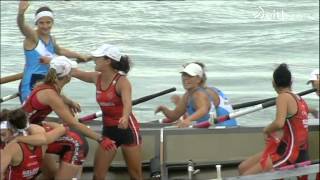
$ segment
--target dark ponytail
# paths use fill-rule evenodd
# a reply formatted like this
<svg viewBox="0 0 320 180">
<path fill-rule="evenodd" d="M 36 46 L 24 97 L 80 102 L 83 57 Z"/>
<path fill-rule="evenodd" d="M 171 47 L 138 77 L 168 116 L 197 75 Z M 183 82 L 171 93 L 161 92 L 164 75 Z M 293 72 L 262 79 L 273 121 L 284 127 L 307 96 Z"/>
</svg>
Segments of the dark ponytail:
<svg viewBox="0 0 320 180">
<path fill-rule="evenodd" d="M 131 66 L 131 62 L 129 56 L 125 55 L 124 55 L 122 56 L 121 57 L 120 62 L 116 61 L 111 59 L 111 67 L 119 71 L 124 71 L 122 72 L 128 73 L 130 70 Z"/>
<path fill-rule="evenodd" d="M 291 73 L 289 69 L 287 64 L 283 63 L 282 63 L 274 70 L 273 74 L 273 78 L 274 82 L 277 87 L 291 87 L 292 83 L 292 78 Z"/>
<path fill-rule="evenodd" d="M 26 128 L 27 122 L 27 116 L 25 112 L 20 108 L 12 110 L 3 109 L 1 112 L 1 121 L 5 121 L 7 120 L 14 128 L 18 129 L 22 129 Z"/>
</svg>

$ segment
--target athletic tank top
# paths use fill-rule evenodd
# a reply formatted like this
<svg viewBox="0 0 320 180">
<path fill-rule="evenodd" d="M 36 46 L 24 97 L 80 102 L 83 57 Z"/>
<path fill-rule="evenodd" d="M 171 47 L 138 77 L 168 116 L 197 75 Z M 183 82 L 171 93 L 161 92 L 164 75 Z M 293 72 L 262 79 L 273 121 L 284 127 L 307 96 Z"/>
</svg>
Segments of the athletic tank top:
<svg viewBox="0 0 320 180">
<path fill-rule="evenodd" d="M 309 113 L 308 107 L 304 100 L 300 97 L 294 94 L 289 93 L 295 98 L 295 99 L 297 103 L 297 113 L 293 116 L 289 118 L 286 119 L 285 124 L 283 128 L 283 136 L 281 140 L 282 141 L 286 143 L 290 148 L 294 148 L 294 147 L 302 149 L 307 149 L 308 137 L 308 111 Z"/>
<path fill-rule="evenodd" d="M 22 79 L 20 87 L 20 93 L 22 102 L 27 98 L 30 93 L 32 89 L 32 87 L 36 81 L 44 77 L 47 73 L 49 68 L 49 64 L 44 64 L 40 63 L 40 57 L 43 56 L 47 56 L 52 57 L 54 56 L 56 51 L 54 47 L 54 44 L 51 37 L 47 45 L 43 40 L 39 38 L 38 42 L 35 48 L 31 50 L 24 50 L 25 58 L 25 63 L 23 79 Z"/>
<path fill-rule="evenodd" d="M 41 146 L 35 146 L 32 150 L 27 144 L 21 143 L 17 143 L 19 144 L 23 154 L 23 159 L 21 163 L 19 165 L 15 166 L 10 165 L 8 168 L 7 172 L 6 177 L 7 180 L 26 180 L 33 179 L 37 173 L 38 173 L 41 166 L 42 157 L 43 155 Z"/>
<path fill-rule="evenodd" d="M 192 94 L 198 91 L 201 91 L 208 95 L 209 100 L 211 105 L 210 109 L 212 108 L 213 104 L 212 105 L 213 100 L 212 100 L 211 96 L 209 96 L 204 88 L 199 87 L 188 96 L 187 107 L 187 111 L 186 109 L 187 115 L 188 116 L 190 116 L 196 112 L 197 110 L 195 106 L 194 100 L 192 96 Z M 211 109 L 209 112 L 200 118 L 195 121 L 195 123 L 199 123 L 201 122 L 208 121 L 210 118 L 210 113 Z"/>
<path fill-rule="evenodd" d="M 118 73 L 117 73 L 111 82 L 111 83 L 107 89 L 103 90 L 101 87 L 101 73 L 99 76 L 97 80 L 96 89 L 96 100 L 100 107 L 103 114 L 103 122 L 104 126 L 116 126 L 119 124 L 119 120 L 122 116 L 123 112 L 123 105 L 121 97 L 117 94 L 116 89 L 116 85 L 119 79 L 122 75 Z M 129 118 L 129 121 L 133 121 L 134 126 L 138 126 L 138 123 L 131 111 Z"/>
<path fill-rule="evenodd" d="M 52 112 L 52 108 L 50 106 L 40 103 L 36 95 L 39 91 L 47 89 L 52 89 L 57 92 L 57 90 L 53 87 L 55 86 L 44 84 L 40 84 L 42 85 L 38 85 L 32 92 L 30 96 L 24 103 L 22 108 L 23 108 L 24 111 L 28 113 L 29 122 L 34 124 L 38 124 L 42 121 Z"/>
</svg>

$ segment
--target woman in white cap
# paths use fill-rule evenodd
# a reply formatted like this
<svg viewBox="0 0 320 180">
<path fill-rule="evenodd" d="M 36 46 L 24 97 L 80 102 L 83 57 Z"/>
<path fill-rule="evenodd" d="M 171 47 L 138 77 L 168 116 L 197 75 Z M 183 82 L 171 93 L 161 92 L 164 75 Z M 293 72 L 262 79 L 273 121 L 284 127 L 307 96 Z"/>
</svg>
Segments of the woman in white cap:
<svg viewBox="0 0 320 180">
<path fill-rule="evenodd" d="M 36 125 L 32 125 L 28 126 L 26 113 L 21 109 L 9 110 L 3 109 L 0 114 L 1 136 L 1 144 L 5 145 L 1 149 L 1 165 L 0 163 L 1 171 L 1 175 L 0 179 L 20 179 L 18 180 L 34 179 L 40 170 L 40 166 L 42 162 L 44 153 L 47 148 L 47 144 L 51 143 L 61 136 L 66 133 L 66 128 L 56 123 L 48 122 L 47 123 L 53 130 L 45 134 L 42 127 Z M 40 131 L 34 129 L 42 129 L 42 132 L 38 132 Z"/>
<path fill-rule="evenodd" d="M 70 58 L 77 58 L 82 61 L 87 61 L 89 57 L 80 54 L 58 46 L 55 40 L 51 35 L 51 29 L 54 23 L 54 16 L 52 10 L 48 7 L 40 7 L 36 12 L 34 22 L 37 28 L 33 29 L 32 27 L 25 23 L 24 15 L 29 5 L 28 0 L 21 0 L 19 6 L 17 20 L 18 27 L 25 38 L 23 43 L 26 64 L 24 70 L 24 74 L 19 89 L 21 102 L 25 101 L 28 96 L 32 90 L 35 83 L 36 82 L 44 78 L 47 73 L 49 68 L 48 64 L 42 64 L 40 60 L 44 56 L 52 57 L 56 54 L 66 56 Z"/>
<path fill-rule="evenodd" d="M 74 134 L 67 134 L 66 138 L 62 137 L 62 141 L 67 144 L 69 152 L 60 152 L 63 154 L 58 172 L 50 173 L 46 173 L 46 175 L 53 175 L 58 179 L 71 179 L 81 172 L 81 168 L 87 153 L 88 149 L 86 140 L 78 131 L 84 135 L 100 143 L 102 149 L 109 150 L 115 149 L 114 142 L 107 138 L 101 136 L 80 122 L 73 116 L 72 112 L 64 102 L 60 94 L 63 88 L 71 79 L 70 73 L 72 68 L 76 66 L 76 63 L 63 56 L 56 56 L 51 60 L 49 71 L 44 80 L 43 84 L 37 85 L 31 93 L 31 94 L 25 102 L 23 108 L 29 115 L 29 122 L 37 124 L 41 122 L 53 111 L 58 115 L 63 122 L 73 130 Z M 47 153 L 59 154 L 59 152 L 65 148 L 61 148 L 59 140 L 49 145 Z M 49 158 L 45 160 L 45 170 L 54 171 L 51 161 L 49 156 L 45 156 Z"/>
<path fill-rule="evenodd" d="M 132 104 L 131 85 L 125 74 L 129 72 L 130 68 L 130 64 L 129 57 L 121 54 L 119 49 L 112 45 L 104 44 L 90 54 L 94 57 L 95 65 L 95 72 L 86 72 L 76 69 L 71 72 L 73 76 L 82 80 L 96 85 L 96 99 L 103 113 L 103 128 L 102 135 L 115 141 L 117 146 L 122 148 L 122 149 L 131 179 L 139 180 L 142 179 L 141 156 L 141 139 L 138 121 L 132 113 Z M 94 166 L 94 180 L 100 180 L 104 179 L 112 161 L 116 154 L 116 151 L 106 151 L 100 147 L 96 151 Z"/>
<path fill-rule="evenodd" d="M 175 109 L 173 110 L 168 109 L 166 106 L 159 106 L 155 111 L 155 113 L 159 112 L 163 112 L 166 117 L 173 121 L 179 119 L 180 115 L 185 115 L 185 119 L 178 121 L 178 127 L 187 127 L 193 123 L 200 123 L 206 121 L 213 117 L 209 116 L 220 116 L 228 114 L 232 111 L 231 105 L 227 103 L 227 99 L 225 95 L 219 90 L 216 88 L 206 86 L 206 75 L 204 69 L 204 64 L 198 62 L 194 62 L 186 65 L 181 73 L 183 86 L 186 90 L 186 92 L 179 101 Z M 237 124 L 235 119 L 229 119 L 231 120 L 216 124 L 222 126 L 236 126 Z"/>
</svg>

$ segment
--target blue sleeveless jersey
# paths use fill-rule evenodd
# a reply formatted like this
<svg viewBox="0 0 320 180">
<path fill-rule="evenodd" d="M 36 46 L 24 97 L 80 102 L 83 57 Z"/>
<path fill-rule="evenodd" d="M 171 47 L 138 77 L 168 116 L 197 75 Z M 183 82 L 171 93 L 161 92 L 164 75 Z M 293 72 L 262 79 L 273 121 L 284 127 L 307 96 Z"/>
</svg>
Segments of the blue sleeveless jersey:
<svg viewBox="0 0 320 180">
<path fill-rule="evenodd" d="M 41 41 L 40 37 L 36 47 L 32 50 L 24 50 L 25 58 L 26 63 L 25 64 L 23 78 L 20 84 L 20 89 L 19 87 L 20 95 L 20 102 L 24 102 L 31 92 L 35 83 L 39 80 L 43 79 L 48 72 L 49 66 L 48 64 L 44 64 L 40 63 L 40 57 L 43 56 L 48 56 L 53 57 L 55 54 L 55 49 L 51 37 L 47 45 L 42 39 Z"/>
<path fill-rule="evenodd" d="M 200 90 L 206 93 L 211 103 L 211 107 L 209 112 L 207 114 L 200 118 L 196 120 L 196 123 L 207 121 L 210 119 L 210 113 L 214 113 L 218 117 L 229 114 L 231 111 L 232 113 L 232 107 L 229 103 L 228 105 L 228 99 L 224 94 L 224 93 L 216 88 L 210 88 L 213 90 L 219 95 L 220 102 L 218 107 L 214 107 L 213 98 L 208 94 L 206 90 L 202 88 L 198 88 L 196 91 Z M 191 115 L 196 112 L 196 110 L 192 96 L 188 99 L 187 110 L 187 114 L 190 115 Z M 216 124 L 216 126 L 237 126 L 237 123 L 235 119 L 232 119 Z M 214 111 L 216 112 L 211 112 Z"/>
<path fill-rule="evenodd" d="M 192 96 L 191 94 L 188 99 L 187 106 L 187 115 L 189 116 L 195 113 L 196 111 L 196 110 L 193 97 Z M 196 123 L 205 122 L 203 121 L 208 121 L 210 119 L 210 115 L 208 112 L 207 114 L 200 118 L 196 120 Z M 205 90 L 206 89 L 200 88 L 198 88 L 194 91 L 202 91 L 207 94 Z M 211 102 L 211 99 L 209 96 L 210 100 Z"/>
</svg>

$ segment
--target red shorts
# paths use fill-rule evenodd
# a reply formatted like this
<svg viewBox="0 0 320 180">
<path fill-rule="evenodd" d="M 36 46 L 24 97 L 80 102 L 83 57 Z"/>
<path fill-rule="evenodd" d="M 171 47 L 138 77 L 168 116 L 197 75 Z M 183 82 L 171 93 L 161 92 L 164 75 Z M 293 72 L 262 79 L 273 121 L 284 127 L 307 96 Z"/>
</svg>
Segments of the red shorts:
<svg viewBox="0 0 320 180">
<path fill-rule="evenodd" d="M 86 139 L 82 134 L 74 130 L 70 130 L 66 135 L 62 136 L 59 138 L 54 142 L 48 145 L 48 149 L 47 149 L 46 153 L 56 154 L 60 156 L 60 159 L 64 162 L 65 162 L 76 165 L 82 165 L 85 160 L 86 157 L 89 149 L 87 140 Z"/>
<path fill-rule="evenodd" d="M 273 144 L 273 146 L 266 147 L 261 158 L 260 163 L 263 169 L 265 169 L 265 168 L 267 157 L 270 157 L 272 161 L 273 167 L 273 168 L 277 168 L 292 164 L 303 162 L 309 160 L 308 152 L 305 148 L 293 147 L 292 148 L 288 147 L 286 143 L 282 141 L 281 142 L 277 144 Z"/>
</svg>

